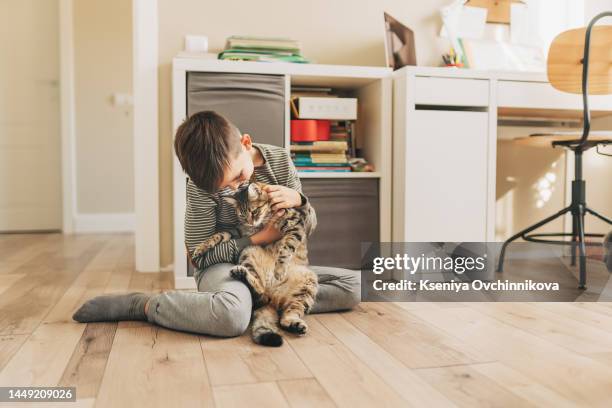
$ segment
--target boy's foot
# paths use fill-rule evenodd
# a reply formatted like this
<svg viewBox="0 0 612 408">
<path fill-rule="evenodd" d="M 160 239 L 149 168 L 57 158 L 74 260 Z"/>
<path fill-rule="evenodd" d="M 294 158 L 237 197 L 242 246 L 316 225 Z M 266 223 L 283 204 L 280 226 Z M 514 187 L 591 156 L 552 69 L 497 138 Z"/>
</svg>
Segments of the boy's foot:
<svg viewBox="0 0 612 408">
<path fill-rule="evenodd" d="M 87 301 L 73 314 L 72 318 L 79 322 L 119 321 L 126 320 L 147 320 L 145 309 L 145 304 L 149 301 L 150 295 L 140 292 L 132 292 L 134 293 L 111 295 L 106 295 L 98 296 Z"/>
</svg>

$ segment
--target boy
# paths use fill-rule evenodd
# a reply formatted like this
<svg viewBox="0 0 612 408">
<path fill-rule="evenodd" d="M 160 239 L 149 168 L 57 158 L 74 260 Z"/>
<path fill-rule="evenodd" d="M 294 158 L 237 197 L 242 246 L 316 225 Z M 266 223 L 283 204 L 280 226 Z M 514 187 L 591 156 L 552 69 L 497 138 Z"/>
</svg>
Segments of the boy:
<svg viewBox="0 0 612 408">
<path fill-rule="evenodd" d="M 230 230 L 237 225 L 235 210 L 219 197 L 246 187 L 250 179 L 270 184 L 267 191 L 278 216 L 286 208 L 311 205 L 302 192 L 297 172 L 286 150 L 276 146 L 253 143 L 248 134 L 242 135 L 237 128 L 222 116 L 212 111 L 195 113 L 179 127 L 175 139 L 175 150 L 183 169 L 188 174 L 185 226 L 185 241 L 189 257 L 196 268 L 194 274 L 199 292 L 169 291 L 158 294 L 135 293 L 99 296 L 88 301 L 72 316 L 78 322 L 130 320 L 145 320 L 168 328 L 204 334 L 228 337 L 241 335 L 249 325 L 252 309 L 252 299 L 248 286 L 230 277 L 229 271 L 237 261 L 243 248 L 249 245 L 265 245 L 280 238 L 280 232 L 269 223 L 263 230 L 249 237 L 242 237 L 219 244 L 199 258 L 192 258 L 195 247 L 219 230 Z M 319 290 L 310 314 L 353 308 L 360 300 L 360 276 L 358 272 L 336 268 L 311 266 L 319 278 Z"/>
</svg>

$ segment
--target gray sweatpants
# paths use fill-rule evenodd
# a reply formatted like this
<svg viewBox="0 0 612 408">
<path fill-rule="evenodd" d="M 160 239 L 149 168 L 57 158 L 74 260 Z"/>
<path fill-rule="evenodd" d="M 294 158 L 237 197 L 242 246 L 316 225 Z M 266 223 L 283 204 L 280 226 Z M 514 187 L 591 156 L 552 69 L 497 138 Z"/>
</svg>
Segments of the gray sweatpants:
<svg viewBox="0 0 612 408">
<path fill-rule="evenodd" d="M 168 291 L 154 295 L 150 299 L 147 316 L 149 322 L 172 329 L 216 336 L 229 337 L 238 336 L 245 332 L 249 324 L 252 311 L 252 298 L 248 287 L 242 282 L 232 278 L 228 272 L 235 265 L 227 263 L 213 265 L 202 271 L 196 271 L 195 276 L 198 292 L 182 291 Z M 319 287 L 315 302 L 309 313 L 310 314 L 350 309 L 361 301 L 360 272 L 331 267 L 311 266 L 312 270 L 318 275 Z"/>
</svg>

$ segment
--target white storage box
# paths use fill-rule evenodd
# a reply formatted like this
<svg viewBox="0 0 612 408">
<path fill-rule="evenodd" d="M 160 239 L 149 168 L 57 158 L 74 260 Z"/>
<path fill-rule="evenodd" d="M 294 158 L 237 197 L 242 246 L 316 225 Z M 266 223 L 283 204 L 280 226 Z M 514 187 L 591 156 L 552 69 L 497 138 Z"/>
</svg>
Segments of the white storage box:
<svg viewBox="0 0 612 408">
<path fill-rule="evenodd" d="M 319 119 L 342 120 L 357 120 L 357 98 L 315 97 L 297 97 L 297 103 L 298 117 L 301 119 Z"/>
</svg>

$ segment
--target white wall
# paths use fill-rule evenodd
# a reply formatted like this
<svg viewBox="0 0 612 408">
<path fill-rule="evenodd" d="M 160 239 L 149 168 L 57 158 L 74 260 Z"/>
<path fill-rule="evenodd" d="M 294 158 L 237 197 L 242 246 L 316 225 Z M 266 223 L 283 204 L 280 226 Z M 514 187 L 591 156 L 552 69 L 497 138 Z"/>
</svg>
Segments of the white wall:
<svg viewBox="0 0 612 408">
<path fill-rule="evenodd" d="M 612 11 L 612 0 L 585 0 L 585 22 L 590 21 L 593 17 L 601 12 L 608 11 Z M 612 17 L 607 17 L 607 18 L 600 20 L 600 24 L 612 24 Z"/>
</svg>

